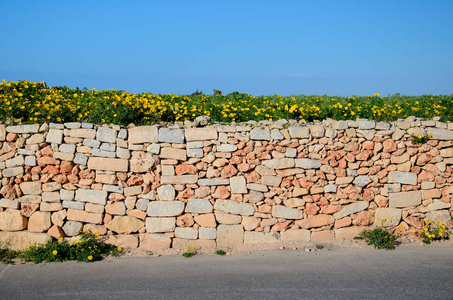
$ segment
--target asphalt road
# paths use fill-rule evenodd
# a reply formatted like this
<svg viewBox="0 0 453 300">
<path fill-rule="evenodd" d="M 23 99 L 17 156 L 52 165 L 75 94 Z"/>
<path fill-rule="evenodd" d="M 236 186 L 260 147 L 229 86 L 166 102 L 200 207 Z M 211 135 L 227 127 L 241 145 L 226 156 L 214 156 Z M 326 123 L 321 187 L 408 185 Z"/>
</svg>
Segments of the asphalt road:
<svg viewBox="0 0 453 300">
<path fill-rule="evenodd" d="M 368 249 L 352 250 L 322 250 L 317 252 L 293 251 L 278 251 L 229 256 L 199 255 L 189 258 L 177 256 L 147 257 L 126 257 L 92 263 L 77 263 L 73 262 L 38 264 L 0 265 L 0 299 L 176 299 L 391 299 L 453 299 L 453 246 L 435 247 L 399 247 L 393 251 Z"/>
</svg>

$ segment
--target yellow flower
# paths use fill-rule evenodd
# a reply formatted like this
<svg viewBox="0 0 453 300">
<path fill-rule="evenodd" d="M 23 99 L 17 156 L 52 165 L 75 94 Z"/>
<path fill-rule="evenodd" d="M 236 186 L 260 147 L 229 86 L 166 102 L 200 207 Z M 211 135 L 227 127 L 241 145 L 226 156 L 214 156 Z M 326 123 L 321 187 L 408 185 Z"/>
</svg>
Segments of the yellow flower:
<svg viewBox="0 0 453 300">
<path fill-rule="evenodd" d="M 418 135 L 418 138 L 421 139 L 423 137 L 420 135 Z"/>
<path fill-rule="evenodd" d="M 83 230 L 84 234 L 87 230 L 85 227 Z"/>
<path fill-rule="evenodd" d="M 79 242 L 80 241 L 76 240 L 75 239 L 74 244 L 78 244 Z"/>
<path fill-rule="evenodd" d="M 96 238 L 99 234 L 97 231 L 95 234 Z"/>
<path fill-rule="evenodd" d="M 121 249 L 123 248 L 119 247 L 116 249 L 120 252 L 123 250 Z"/>
<path fill-rule="evenodd" d="M 52 252 L 54 256 L 55 255 L 58 253 L 57 250 L 55 250 Z"/>
<path fill-rule="evenodd" d="M 88 256 L 88 260 L 92 260 L 94 258 L 91 256 L 92 255 Z"/>
</svg>

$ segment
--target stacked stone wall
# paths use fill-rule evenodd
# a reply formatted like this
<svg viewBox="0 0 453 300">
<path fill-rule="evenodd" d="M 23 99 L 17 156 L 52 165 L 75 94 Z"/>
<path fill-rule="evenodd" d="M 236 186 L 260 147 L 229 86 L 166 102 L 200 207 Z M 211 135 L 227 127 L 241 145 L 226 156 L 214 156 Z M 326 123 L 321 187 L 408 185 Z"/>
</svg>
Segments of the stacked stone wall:
<svg viewBox="0 0 453 300">
<path fill-rule="evenodd" d="M 224 125 L 220 124 L 197 128 L 189 123 L 128 127 L 76 123 L 8 126 L 0 125 L 0 168 L 1 172 L 0 219 L 0 242 L 9 243 L 14 248 L 21 248 L 32 242 L 43 242 L 51 238 L 74 237 L 83 229 L 107 236 L 109 243 L 152 250 L 188 246 L 226 247 L 244 244 L 325 241 L 352 237 L 366 226 L 377 225 L 396 227 L 403 234 L 410 236 L 427 221 L 450 223 L 452 212 L 453 124 L 432 120 L 409 119 L 388 123 L 365 120 L 349 121 L 326 120 L 313 124 L 282 120 L 275 122 L 266 121 Z M 431 137 L 425 144 L 415 144 L 410 135 Z"/>
</svg>

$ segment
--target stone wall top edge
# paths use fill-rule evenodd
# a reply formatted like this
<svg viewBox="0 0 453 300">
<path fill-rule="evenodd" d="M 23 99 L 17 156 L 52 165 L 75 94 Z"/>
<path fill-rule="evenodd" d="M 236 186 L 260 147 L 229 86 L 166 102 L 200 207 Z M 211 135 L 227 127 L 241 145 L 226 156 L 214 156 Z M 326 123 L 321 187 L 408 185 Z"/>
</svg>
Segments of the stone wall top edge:
<svg viewBox="0 0 453 300">
<path fill-rule="evenodd" d="M 191 128 L 215 128 L 220 132 L 249 131 L 255 128 L 270 129 L 285 129 L 292 126 L 300 126 L 321 125 L 332 128 L 336 130 L 344 130 L 351 128 L 366 130 L 386 130 L 398 128 L 405 130 L 418 127 L 425 128 L 433 127 L 434 128 L 453 130 L 453 122 L 442 122 L 437 117 L 429 120 L 425 120 L 412 116 L 405 119 L 400 119 L 393 121 L 376 121 L 367 119 L 345 120 L 336 121 L 332 119 L 316 120 L 313 122 L 308 122 L 304 120 L 291 120 L 281 119 L 276 121 L 266 120 L 258 121 L 236 122 L 224 123 L 226 122 L 213 122 L 206 126 L 200 127 L 195 127 L 191 121 L 187 121 L 181 122 L 177 121 L 173 123 L 163 122 L 142 126 L 154 126 L 158 128 L 184 129 Z M 66 129 L 70 130 L 75 129 L 97 129 L 101 127 L 111 128 L 117 131 L 138 127 L 142 127 L 132 124 L 125 126 L 113 124 L 98 124 L 79 122 L 68 122 L 66 123 L 54 123 L 11 125 L 0 124 L 0 127 L 5 128 L 6 132 L 21 133 L 31 133 L 46 132 L 50 129 L 57 129 L 61 130 Z"/>
</svg>

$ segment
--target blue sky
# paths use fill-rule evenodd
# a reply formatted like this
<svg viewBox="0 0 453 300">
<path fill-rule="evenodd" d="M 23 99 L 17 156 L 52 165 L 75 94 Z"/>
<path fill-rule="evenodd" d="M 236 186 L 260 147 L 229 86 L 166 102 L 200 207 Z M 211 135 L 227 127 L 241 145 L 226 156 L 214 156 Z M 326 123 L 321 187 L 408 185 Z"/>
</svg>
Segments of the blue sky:
<svg viewBox="0 0 453 300">
<path fill-rule="evenodd" d="M 118 1 L 114 0 L 48 1 L 0 0 L 0 79 L 13 80 L 46 81 L 50 86 L 65 85 L 71 87 L 124 90 L 135 93 L 139 92 L 189 94 L 198 89 L 209 95 L 216 89 L 227 93 L 238 91 L 256 95 L 294 95 L 298 94 L 361 95 L 402 93 L 406 95 L 453 94 L 453 0 L 393 0 L 365 1 L 361 0 L 275 1 L 218 1 L 212 0 L 172 1 Z"/>
</svg>

